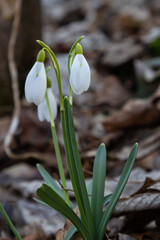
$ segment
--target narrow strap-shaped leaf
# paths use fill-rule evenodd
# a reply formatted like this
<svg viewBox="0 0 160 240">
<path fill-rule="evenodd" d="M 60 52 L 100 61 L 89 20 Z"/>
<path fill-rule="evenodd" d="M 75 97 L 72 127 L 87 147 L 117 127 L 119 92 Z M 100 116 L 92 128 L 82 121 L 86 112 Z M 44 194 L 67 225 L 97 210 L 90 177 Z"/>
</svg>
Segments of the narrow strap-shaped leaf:
<svg viewBox="0 0 160 240">
<path fill-rule="evenodd" d="M 72 181 L 72 185 L 74 190 L 74 192 L 77 202 L 78 206 L 81 216 L 83 222 L 87 227 L 88 229 L 88 223 L 82 204 L 78 191 L 76 183 L 76 178 L 75 180 L 74 175 L 71 163 L 71 155 L 70 146 L 67 136 L 66 123 L 65 119 L 65 115 L 64 110 L 59 111 L 61 112 L 61 117 L 62 125 L 63 135 L 65 150 L 66 155 L 67 159 L 67 163 L 71 180 Z"/>
<path fill-rule="evenodd" d="M 48 204 L 44 202 L 39 199 L 34 197 L 33 200 L 34 200 L 38 203 L 39 203 L 47 207 L 51 208 Z"/>
<path fill-rule="evenodd" d="M 111 200 L 112 198 L 112 194 L 109 194 L 104 197 L 103 205 L 104 205 L 108 204 Z"/>
<path fill-rule="evenodd" d="M 83 173 L 82 166 L 78 149 L 77 144 L 75 133 L 71 108 L 70 104 L 67 97 L 65 97 L 64 100 L 65 117 L 66 129 L 66 133 L 69 147 L 70 161 L 71 169 L 72 173 L 74 176 L 76 186 L 73 185 L 73 187 L 75 192 L 76 200 L 78 196 L 76 196 L 76 190 L 78 190 L 78 194 L 80 198 L 83 208 L 87 218 L 90 231 L 92 233 L 92 237 L 95 237 L 95 232 L 93 220 L 87 191 L 84 177 Z"/>
<path fill-rule="evenodd" d="M 50 184 L 50 186 L 57 194 L 63 198 L 64 198 L 64 195 L 61 189 L 57 184 L 55 181 L 48 172 L 44 169 L 42 165 L 38 164 L 36 165 L 39 172 L 42 177 L 49 186 Z"/>
<path fill-rule="evenodd" d="M 83 239 L 87 240 L 91 240 L 91 237 L 88 231 L 80 219 L 74 212 L 65 202 L 54 190 L 47 185 L 46 184 L 42 184 L 40 188 L 37 189 L 37 194 L 39 198 L 51 207 L 61 213 L 62 215 L 67 217 L 75 226 L 76 227 L 83 238 Z"/>
<path fill-rule="evenodd" d="M 99 225 L 103 215 L 102 216 L 103 212 L 104 192 L 105 183 L 106 171 L 106 148 L 104 144 L 101 144 L 98 149 L 96 154 L 94 163 L 93 172 L 92 194 L 91 199 L 91 205 L 92 215 L 94 220 L 94 224 L 96 231 L 97 234 L 99 226 Z"/>
<path fill-rule="evenodd" d="M 63 239 L 66 240 L 70 240 L 77 231 L 76 227 L 74 226 L 72 226 L 69 230 L 65 238 Z"/>
<path fill-rule="evenodd" d="M 74 157 L 71 143 L 70 139 L 70 135 L 69 130 L 70 126 L 68 124 L 68 117 L 65 110 L 65 114 L 63 116 L 63 111 L 61 111 L 62 115 L 62 119 L 65 121 L 63 122 L 62 120 L 63 125 L 63 131 L 65 143 L 65 148 L 68 158 L 67 156 L 67 161 L 69 172 L 71 179 L 75 195 L 79 209 L 81 216 L 82 221 L 83 221 L 87 228 L 89 228 L 88 224 L 88 220 L 87 220 L 85 211 L 82 200 L 82 194 L 79 187 L 77 187 L 77 183 L 79 182 L 77 173 L 76 173 L 74 165 L 74 161 L 71 159 L 74 159 Z"/>
<path fill-rule="evenodd" d="M 90 204 L 91 206 L 91 200 L 92 190 L 92 186 L 93 180 L 92 180 L 88 183 L 87 188 L 87 190 Z"/>
<path fill-rule="evenodd" d="M 61 189 L 57 184 L 55 181 L 48 172 L 44 169 L 42 165 L 38 164 L 36 165 L 38 169 L 38 170 L 42 177 L 49 186 L 50 184 L 50 186 L 58 195 L 64 199 L 64 195 L 62 190 Z M 71 202 L 70 201 L 70 205 L 73 209 L 74 208 L 74 204 Z"/>
<path fill-rule="evenodd" d="M 18 240 L 22 240 L 22 239 L 14 226 L 6 212 L 2 205 L 1 201 L 0 204 L 0 211 L 5 219 L 10 228 Z"/>
<path fill-rule="evenodd" d="M 138 144 L 136 143 L 133 148 L 124 167 L 122 174 L 118 183 L 112 195 L 112 197 L 109 203 L 101 221 L 99 228 L 98 239 L 101 240 L 103 239 L 104 233 L 108 222 L 115 207 L 125 186 L 126 184 L 132 169 L 135 161 L 138 149 Z"/>
</svg>

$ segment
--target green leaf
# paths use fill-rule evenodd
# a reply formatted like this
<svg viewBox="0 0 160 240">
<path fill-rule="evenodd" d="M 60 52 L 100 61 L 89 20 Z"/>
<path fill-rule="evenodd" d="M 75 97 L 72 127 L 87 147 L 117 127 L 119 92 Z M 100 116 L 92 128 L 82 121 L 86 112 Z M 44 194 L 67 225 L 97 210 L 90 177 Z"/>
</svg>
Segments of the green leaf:
<svg viewBox="0 0 160 240">
<path fill-rule="evenodd" d="M 15 236 L 18 240 L 22 240 L 22 239 L 14 226 L 6 212 L 2 205 L 1 201 L 0 204 L 0 211 L 5 219 L 10 228 L 14 234 Z"/>
<path fill-rule="evenodd" d="M 102 240 L 104 235 L 107 224 L 116 205 L 124 188 L 126 184 L 132 169 L 135 161 L 138 149 L 138 144 L 136 143 L 133 148 L 125 165 L 121 176 L 119 181 L 112 195 L 112 197 L 110 201 L 104 214 L 99 227 L 99 231 L 98 236 L 99 236 L 99 240 Z"/>
<path fill-rule="evenodd" d="M 76 40 L 76 41 L 72 46 L 69 53 L 68 58 L 68 71 L 70 77 L 70 70 L 72 62 L 72 59 L 74 55 L 75 50 L 77 43 L 79 43 L 84 37 L 85 36 L 81 36 L 81 37 Z"/>
<path fill-rule="evenodd" d="M 69 171 L 71 178 L 71 179 L 77 202 L 81 215 L 82 220 L 86 225 L 86 223 L 85 219 L 83 215 L 85 214 L 87 219 L 88 226 L 92 235 L 92 237 L 95 237 L 95 232 L 92 214 L 91 215 L 91 210 L 87 191 L 84 177 L 83 173 L 82 166 L 76 140 L 75 131 L 73 121 L 72 112 L 70 104 L 67 97 L 65 97 L 64 100 L 65 118 L 65 122 L 66 136 L 68 144 L 68 149 L 70 157 L 70 161 L 68 164 Z"/>
<path fill-rule="evenodd" d="M 48 204 L 42 201 L 41 200 L 34 197 L 33 200 L 37 201 L 36 202 L 41 204 L 47 207 L 51 208 Z"/>
<path fill-rule="evenodd" d="M 74 188 L 74 193 L 76 197 L 77 202 L 81 216 L 82 219 L 85 225 L 88 226 L 87 220 L 86 217 L 82 204 L 80 197 L 78 193 L 78 190 L 76 186 L 76 179 L 74 177 L 74 173 L 73 175 L 71 164 L 70 147 L 67 136 L 66 125 L 64 110 L 59 111 L 61 112 L 61 116 L 62 124 L 63 135 L 65 150 L 66 155 L 67 159 L 67 163 L 69 171 L 70 177 L 72 182 L 73 190 Z"/>
<path fill-rule="evenodd" d="M 42 165 L 38 164 L 36 165 L 38 170 L 42 177 L 49 186 L 62 198 L 64 199 L 64 195 L 62 190 L 61 189 L 57 184 L 56 182 L 51 176 L 43 167 Z M 73 209 L 74 207 L 74 203 L 73 205 L 70 201 L 70 205 Z"/>
<path fill-rule="evenodd" d="M 75 226 L 83 238 L 83 239 L 87 240 L 91 240 L 91 237 L 88 231 L 85 226 L 80 219 L 74 212 L 65 202 L 51 187 L 45 184 L 42 184 L 40 188 L 37 189 L 37 194 L 39 198 L 51 207 L 56 210 L 64 216 L 66 216 Z"/>
<path fill-rule="evenodd" d="M 76 232 L 77 230 L 75 226 L 72 226 L 69 230 L 64 240 L 70 240 Z"/>
<path fill-rule="evenodd" d="M 44 169 L 42 165 L 38 164 L 36 165 L 38 170 L 42 177 L 49 186 L 50 184 L 50 186 L 60 197 L 64 198 L 64 195 L 61 189 L 57 184 L 55 181 L 48 172 Z"/>
<path fill-rule="evenodd" d="M 111 200 L 112 198 L 112 194 L 109 194 L 104 197 L 103 205 L 104 205 L 108 204 Z"/>
<path fill-rule="evenodd" d="M 88 183 L 87 188 L 87 190 L 90 204 L 91 206 L 91 200 L 92 190 L 92 186 L 93 180 L 92 180 Z"/>
<path fill-rule="evenodd" d="M 106 148 L 104 144 L 101 144 L 98 149 L 96 154 L 94 163 L 93 172 L 93 180 L 92 189 L 91 206 L 92 214 L 94 221 L 95 228 L 96 230 L 96 234 L 98 231 L 99 225 L 103 215 L 103 211 L 104 193 L 105 182 L 106 172 Z M 98 236 L 97 237 L 98 239 Z"/>
</svg>

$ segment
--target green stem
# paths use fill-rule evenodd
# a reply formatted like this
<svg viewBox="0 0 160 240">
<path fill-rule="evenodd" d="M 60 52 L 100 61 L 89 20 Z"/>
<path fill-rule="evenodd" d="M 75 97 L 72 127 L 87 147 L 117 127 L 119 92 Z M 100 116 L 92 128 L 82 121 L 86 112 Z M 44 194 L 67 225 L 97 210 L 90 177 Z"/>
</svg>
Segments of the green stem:
<svg viewBox="0 0 160 240">
<path fill-rule="evenodd" d="M 72 90 L 70 83 L 69 84 L 69 101 L 72 108 L 73 103 Z M 71 65 L 72 65 L 75 57 L 75 51 L 74 49 L 71 61 Z M 69 77 L 70 79 L 70 66 L 68 69 Z"/>
<path fill-rule="evenodd" d="M 60 176 L 62 183 L 64 189 L 68 189 L 67 188 L 64 172 L 62 163 L 61 156 L 58 143 L 56 131 L 54 122 L 53 117 L 51 111 L 50 105 L 47 93 L 46 92 L 46 97 L 45 95 L 46 100 L 49 113 L 51 126 L 52 136 L 55 149 L 57 160 Z M 67 190 L 64 190 L 64 195 L 65 201 L 70 207 L 70 203 L 68 194 Z"/>
<path fill-rule="evenodd" d="M 0 201 L 0 211 L 4 217 L 10 228 L 18 240 L 22 240 L 22 239 L 14 226 L 6 212 L 1 203 Z"/>
<path fill-rule="evenodd" d="M 69 100 L 71 107 L 73 104 L 72 90 L 70 83 L 69 86 Z"/>
<path fill-rule="evenodd" d="M 69 84 L 69 101 L 72 108 L 73 103 L 72 90 L 70 83 Z M 73 54 L 71 62 L 71 66 L 72 65 L 75 57 L 75 51 L 74 49 Z M 70 79 L 70 68 L 68 68 L 69 77 Z"/>
<path fill-rule="evenodd" d="M 35 41 L 40 44 L 43 48 L 45 50 L 46 50 L 51 60 L 56 74 L 58 86 L 59 92 L 60 105 L 60 109 L 62 110 L 64 109 L 63 98 L 62 89 L 61 82 L 61 78 L 59 65 L 56 57 L 52 50 L 50 49 L 48 45 L 43 42 L 39 40 Z"/>
</svg>

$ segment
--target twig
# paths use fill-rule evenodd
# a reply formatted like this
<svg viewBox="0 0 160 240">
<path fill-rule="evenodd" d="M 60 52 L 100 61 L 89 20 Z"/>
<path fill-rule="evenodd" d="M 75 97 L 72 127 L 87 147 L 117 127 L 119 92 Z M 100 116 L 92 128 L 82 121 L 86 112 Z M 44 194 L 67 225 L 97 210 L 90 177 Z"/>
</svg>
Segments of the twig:
<svg viewBox="0 0 160 240">
<path fill-rule="evenodd" d="M 4 142 L 4 148 L 5 152 L 8 156 L 9 157 L 16 160 L 21 159 L 25 160 L 26 159 L 30 158 L 34 158 L 38 159 L 42 161 L 46 161 L 47 163 L 47 157 L 45 157 L 38 153 L 34 152 L 27 153 L 21 154 L 16 155 L 18 154 L 13 153 L 10 147 L 13 137 L 15 134 L 17 130 L 19 124 L 20 110 L 21 106 L 20 102 L 19 91 L 18 74 L 17 67 L 15 61 L 15 47 L 17 39 L 20 23 L 21 12 L 22 4 L 22 0 L 16 0 L 15 9 L 15 14 L 12 28 L 11 32 L 11 36 L 9 41 L 8 50 L 8 59 L 9 69 L 11 80 L 13 96 L 14 104 L 14 109 L 11 123 L 8 131 L 5 137 Z"/>
<path fill-rule="evenodd" d="M 4 148 L 7 155 L 12 158 L 15 158 L 15 154 L 13 154 L 10 148 L 10 145 L 12 141 L 12 139 L 17 129 L 19 123 L 20 109 L 19 89 L 18 78 L 18 74 L 16 65 L 15 60 L 14 51 L 19 29 L 20 22 L 21 10 L 22 0 L 16 0 L 15 9 L 15 15 L 12 28 L 11 35 L 9 42 L 8 49 L 8 58 L 9 68 L 11 79 L 13 95 L 14 105 L 14 110 L 10 127 L 4 141 Z"/>
</svg>

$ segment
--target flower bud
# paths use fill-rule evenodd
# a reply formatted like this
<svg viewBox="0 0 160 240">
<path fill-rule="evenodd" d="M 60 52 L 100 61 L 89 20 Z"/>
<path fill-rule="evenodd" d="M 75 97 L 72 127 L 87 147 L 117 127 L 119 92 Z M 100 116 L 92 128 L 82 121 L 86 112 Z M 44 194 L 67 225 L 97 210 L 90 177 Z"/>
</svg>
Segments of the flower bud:
<svg viewBox="0 0 160 240">
<path fill-rule="evenodd" d="M 90 85 L 91 77 L 90 69 L 88 64 L 85 58 L 82 54 L 77 54 L 75 57 L 75 58 L 71 67 L 70 82 L 71 87 L 74 93 L 78 95 L 79 95 L 85 91 L 87 91 Z"/>
</svg>

